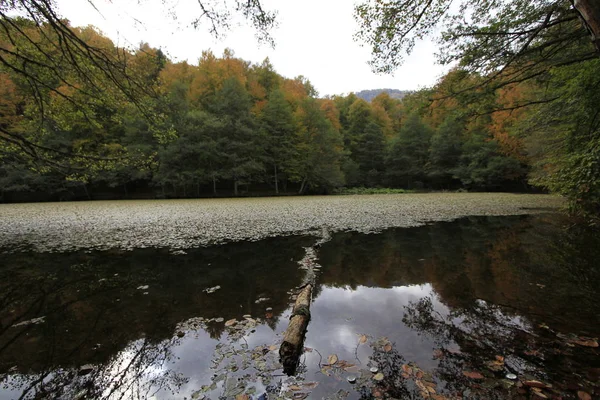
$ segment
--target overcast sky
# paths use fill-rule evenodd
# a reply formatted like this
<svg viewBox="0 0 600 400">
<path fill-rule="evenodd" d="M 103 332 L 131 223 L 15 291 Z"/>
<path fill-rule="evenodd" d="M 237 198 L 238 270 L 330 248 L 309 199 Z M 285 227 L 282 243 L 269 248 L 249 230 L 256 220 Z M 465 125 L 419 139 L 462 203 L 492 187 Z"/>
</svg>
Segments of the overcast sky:
<svg viewBox="0 0 600 400">
<path fill-rule="evenodd" d="M 293 1 L 262 0 L 267 9 L 278 9 L 279 28 L 272 32 L 277 47 L 259 46 L 252 28 L 244 25 L 234 27 L 224 39 L 217 40 L 211 36 L 205 26 L 195 29 L 190 27 L 191 20 L 200 13 L 196 0 L 92 0 L 97 10 L 91 6 L 90 2 L 81 0 L 58 0 L 61 12 L 75 26 L 94 25 L 120 46 L 135 46 L 143 40 L 152 46 L 161 48 L 174 61 L 186 60 L 195 65 L 203 50 L 210 49 L 219 56 L 226 47 L 233 49 L 237 57 L 253 62 L 260 62 L 268 56 L 277 72 L 287 77 L 302 75 L 308 78 L 322 95 L 339 94 L 366 89 L 388 88 L 401 89 L 416 89 L 434 84 L 446 69 L 434 63 L 435 45 L 430 42 L 423 42 L 417 45 L 413 53 L 394 75 L 380 75 L 372 73 L 367 63 L 370 53 L 353 40 L 356 24 L 353 18 L 353 0 L 313 0 Z"/>
</svg>

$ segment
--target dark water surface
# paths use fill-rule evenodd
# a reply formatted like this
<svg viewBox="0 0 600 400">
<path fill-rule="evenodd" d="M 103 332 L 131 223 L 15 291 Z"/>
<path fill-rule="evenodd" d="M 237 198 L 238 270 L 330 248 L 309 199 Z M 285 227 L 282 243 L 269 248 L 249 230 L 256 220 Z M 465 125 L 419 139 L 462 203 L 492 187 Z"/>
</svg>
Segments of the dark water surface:
<svg viewBox="0 0 600 400">
<path fill-rule="evenodd" d="M 599 396 L 600 354 L 597 344 L 600 328 L 600 237 L 592 232 L 567 227 L 560 215 L 545 214 L 536 216 L 476 217 L 412 228 L 390 229 L 378 234 L 337 233 L 316 249 L 319 265 L 304 353 L 296 377 L 284 376 L 278 358 L 278 346 L 289 319 L 293 295 L 307 276 L 298 263 L 317 239 L 313 237 L 285 237 L 193 249 L 182 255 L 159 249 L 95 252 L 2 254 L 0 274 L 0 399 L 32 398 L 88 399 L 105 398 L 193 399 L 210 398 L 428 398 L 579 398 Z M 518 376 L 517 380 L 504 379 L 508 372 Z"/>
</svg>

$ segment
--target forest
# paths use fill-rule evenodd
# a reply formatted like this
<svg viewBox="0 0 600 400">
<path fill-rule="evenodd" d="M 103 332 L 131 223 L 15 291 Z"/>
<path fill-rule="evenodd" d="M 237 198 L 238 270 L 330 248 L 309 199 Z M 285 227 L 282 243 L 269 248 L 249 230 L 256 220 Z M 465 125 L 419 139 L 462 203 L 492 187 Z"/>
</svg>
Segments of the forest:
<svg viewBox="0 0 600 400">
<path fill-rule="evenodd" d="M 62 21 L 82 49 L 100 52 L 94 57 L 64 52 L 61 34 L 51 25 L 40 25 L 28 18 L 3 18 L 0 46 L 3 50 L 0 71 L 0 179 L 1 201 L 94 199 L 99 198 L 159 198 L 291 194 L 329 194 L 344 188 L 398 188 L 415 190 L 523 191 L 537 188 L 567 195 L 574 210 L 597 213 L 600 184 L 598 169 L 600 60 L 595 56 L 553 67 L 528 79 L 519 79 L 522 70 L 507 68 L 502 73 L 509 78 L 496 85 L 491 75 L 457 65 L 432 87 L 413 92 L 398 100 L 383 92 L 368 102 L 352 93 L 321 97 L 306 77 L 287 78 L 279 75 L 268 59 L 256 64 L 237 58 L 231 49 L 218 56 L 206 50 L 196 64 L 171 61 L 162 51 L 142 42 L 135 51 L 119 47 L 93 27 L 73 27 Z M 581 35 L 568 43 L 574 56 L 594 46 Z"/>
</svg>

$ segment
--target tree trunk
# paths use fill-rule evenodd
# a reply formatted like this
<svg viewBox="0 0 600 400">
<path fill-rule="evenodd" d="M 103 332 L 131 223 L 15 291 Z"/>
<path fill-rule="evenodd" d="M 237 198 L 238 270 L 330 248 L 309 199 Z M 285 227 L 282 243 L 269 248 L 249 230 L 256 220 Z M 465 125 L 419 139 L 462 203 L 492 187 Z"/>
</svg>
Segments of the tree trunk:
<svg viewBox="0 0 600 400">
<path fill-rule="evenodd" d="M 312 284 L 307 284 L 298 295 L 295 303 L 288 327 L 284 333 L 283 340 L 279 352 L 280 357 L 284 372 L 288 375 L 294 375 L 299 363 L 300 357 L 303 353 L 303 347 L 306 331 L 310 318 L 310 306 L 312 291 Z"/>
<path fill-rule="evenodd" d="M 274 172 L 275 188 L 276 194 L 279 194 L 278 184 L 278 180 L 277 165 L 274 165 Z"/>
<path fill-rule="evenodd" d="M 197 192 L 197 197 L 200 197 L 200 183 L 198 180 L 197 184 L 197 188 L 196 186 Z"/>
<path fill-rule="evenodd" d="M 303 194 L 305 187 L 307 179 L 306 176 L 302 181 L 301 186 L 299 192 L 299 194 Z"/>
<path fill-rule="evenodd" d="M 572 0 L 574 8 L 578 11 L 585 26 L 590 33 L 597 52 L 600 54 L 600 2 L 597 0 Z"/>
<path fill-rule="evenodd" d="M 215 174 L 212 175 L 213 189 L 213 195 L 217 195 L 216 183 L 216 179 Z"/>
<path fill-rule="evenodd" d="M 84 183 L 83 185 L 84 189 L 85 192 L 88 199 L 88 200 L 92 200 L 91 196 L 87 188 L 87 184 Z"/>
<path fill-rule="evenodd" d="M 234 179 L 234 195 L 237 196 L 238 196 L 238 183 L 237 179 Z"/>
</svg>

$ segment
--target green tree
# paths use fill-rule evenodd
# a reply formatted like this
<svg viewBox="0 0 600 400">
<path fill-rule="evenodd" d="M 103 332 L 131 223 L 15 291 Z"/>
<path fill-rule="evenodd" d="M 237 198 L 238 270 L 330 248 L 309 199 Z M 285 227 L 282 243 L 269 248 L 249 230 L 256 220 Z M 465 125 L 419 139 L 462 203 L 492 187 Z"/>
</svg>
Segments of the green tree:
<svg viewBox="0 0 600 400">
<path fill-rule="evenodd" d="M 305 193 L 309 189 L 326 191 L 344 185 L 344 176 L 340 167 L 340 163 L 343 152 L 343 142 L 340 133 L 334 129 L 332 125 L 320 108 L 318 102 L 311 98 L 306 98 L 302 103 L 299 112 L 299 119 L 301 126 L 294 143 L 298 156 L 291 160 L 288 171 L 292 179 L 301 183 L 299 194 Z"/>
<path fill-rule="evenodd" d="M 462 133 L 464 129 L 464 125 L 455 116 L 448 116 L 435 132 L 432 136 L 429 151 L 428 178 L 437 186 L 451 183 L 456 172 L 462 151 Z"/>
<path fill-rule="evenodd" d="M 222 176 L 233 181 L 234 195 L 238 196 L 240 183 L 248 184 L 264 172 L 264 163 L 265 159 L 264 148 L 264 141 L 256 120 L 250 111 L 251 103 L 249 95 L 246 89 L 237 78 L 229 78 L 223 84 L 223 88 L 218 92 L 214 103 L 210 105 L 211 110 L 222 124 L 217 133 L 217 148 L 222 157 Z"/>
<path fill-rule="evenodd" d="M 431 128 L 424 124 L 417 113 L 411 113 L 406 119 L 397 135 L 393 139 L 386 159 L 388 180 L 395 186 L 403 186 L 411 189 L 417 181 L 422 185 L 426 177 L 425 172 L 425 168 L 428 158 L 429 141 L 432 135 Z"/>
<path fill-rule="evenodd" d="M 279 194 L 279 174 L 287 169 L 291 159 L 295 157 L 293 142 L 297 127 L 290 105 L 286 101 L 283 93 L 279 90 L 274 90 L 269 96 L 267 104 L 263 111 L 261 118 L 262 129 L 264 130 L 266 157 L 267 161 L 272 167 L 274 184 L 276 193 Z"/>
<path fill-rule="evenodd" d="M 550 85 L 543 89 L 560 100 L 543 104 L 534 108 L 527 117 L 520 121 L 519 128 L 522 134 L 526 135 L 527 149 L 533 161 L 531 176 L 532 182 L 564 195 L 570 200 L 571 210 L 589 216 L 598 216 L 600 212 L 600 90 L 600 60 L 595 60 L 583 66 L 566 66 L 552 71 L 553 78 Z"/>
<path fill-rule="evenodd" d="M 364 132 L 360 138 L 354 157 L 359 166 L 360 176 L 360 181 L 369 187 L 378 186 L 382 183 L 385 167 L 385 161 L 386 143 L 383 130 L 380 125 L 374 122 L 369 122 L 365 128 Z"/>
</svg>

